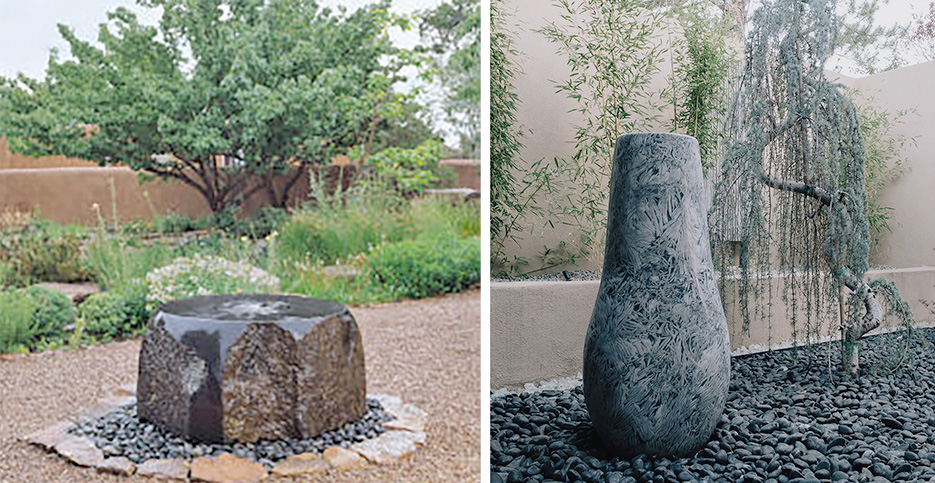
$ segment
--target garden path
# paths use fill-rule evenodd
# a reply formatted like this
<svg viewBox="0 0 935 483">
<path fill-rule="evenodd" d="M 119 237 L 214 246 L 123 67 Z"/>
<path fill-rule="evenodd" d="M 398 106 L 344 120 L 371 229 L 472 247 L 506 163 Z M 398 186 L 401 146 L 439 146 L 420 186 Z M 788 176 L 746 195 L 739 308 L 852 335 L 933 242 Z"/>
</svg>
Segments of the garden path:
<svg viewBox="0 0 935 483">
<path fill-rule="evenodd" d="M 316 475 L 316 481 L 477 482 L 480 478 L 480 291 L 475 289 L 463 293 L 415 301 L 351 308 L 360 327 L 365 347 L 368 393 L 392 394 L 425 409 L 429 416 L 427 427 L 427 445 L 399 465 Z M 120 477 L 74 466 L 63 459 L 20 441 L 19 437 L 80 413 L 101 399 L 115 394 L 120 386 L 135 383 L 140 342 L 133 340 L 79 349 L 0 358 L 0 481 L 7 483 L 54 481 L 62 483 L 93 481 L 97 482 L 154 481 L 144 477 Z M 264 481 L 272 483 L 293 481 L 287 478 L 272 477 Z"/>
</svg>

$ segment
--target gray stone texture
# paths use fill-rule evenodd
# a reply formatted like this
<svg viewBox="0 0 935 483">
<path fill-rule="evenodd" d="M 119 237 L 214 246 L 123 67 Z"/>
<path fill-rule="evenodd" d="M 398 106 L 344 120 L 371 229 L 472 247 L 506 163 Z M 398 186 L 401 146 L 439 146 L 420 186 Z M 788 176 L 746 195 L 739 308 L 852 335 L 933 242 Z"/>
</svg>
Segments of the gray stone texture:
<svg viewBox="0 0 935 483">
<path fill-rule="evenodd" d="M 140 418 L 192 439 L 208 442 L 254 442 L 260 439 L 308 438 L 362 417 L 366 410 L 363 344 L 356 323 L 346 307 L 336 303 L 293 296 L 246 295 L 202 297 L 172 302 L 157 311 L 143 341 L 140 355 L 138 387 L 138 409 Z"/>
<path fill-rule="evenodd" d="M 604 269 L 584 348 L 583 386 L 587 407 L 595 428 L 605 446 L 616 454 L 682 455 L 697 449 L 709 439 L 725 406 L 729 382 L 730 362 L 728 329 L 716 285 L 708 238 L 705 195 L 697 141 L 689 136 L 659 133 L 641 133 L 621 136 L 616 145 L 611 181 Z"/>
</svg>

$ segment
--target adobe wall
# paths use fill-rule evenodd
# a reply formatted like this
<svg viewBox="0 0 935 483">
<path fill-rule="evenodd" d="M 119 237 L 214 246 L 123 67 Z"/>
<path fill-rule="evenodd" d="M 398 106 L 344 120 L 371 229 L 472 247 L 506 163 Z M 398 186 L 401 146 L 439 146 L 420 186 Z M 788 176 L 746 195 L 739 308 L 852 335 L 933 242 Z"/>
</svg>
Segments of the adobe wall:
<svg viewBox="0 0 935 483">
<path fill-rule="evenodd" d="M 872 263 L 900 268 L 935 264 L 935 196 L 935 165 L 932 161 L 932 155 L 935 151 L 935 136 L 930 135 L 935 131 L 935 97 L 932 93 L 932 87 L 935 83 L 935 60 L 919 64 L 860 78 L 850 78 L 837 74 L 839 81 L 846 86 L 860 89 L 866 97 L 873 96 L 877 107 L 894 113 L 900 110 L 915 109 L 917 113 L 903 118 L 904 123 L 896 126 L 895 131 L 908 137 L 916 137 L 916 146 L 906 146 L 903 152 L 906 170 L 904 175 L 884 188 L 881 194 L 880 203 L 893 208 L 890 224 L 892 232 L 885 235 L 872 257 Z"/>
<path fill-rule="evenodd" d="M 115 203 L 118 218 L 124 221 L 135 219 L 150 219 L 153 213 L 164 215 L 172 212 L 194 218 L 207 214 L 211 211 L 198 192 L 192 188 L 177 182 L 156 181 L 140 185 L 136 172 L 124 167 L 87 167 L 83 168 L 9 169 L 0 170 L 0 211 L 29 213 L 38 208 L 42 218 L 63 223 L 94 224 L 98 222 L 97 216 L 92 209 L 92 205 L 98 204 L 104 217 L 110 220 Z M 144 193 L 148 193 L 148 202 Z"/>
<path fill-rule="evenodd" d="M 16 162 L 43 166 L 35 169 L 0 169 L 0 213 L 31 213 L 38 208 L 42 218 L 63 223 L 96 224 L 98 220 L 91 207 L 97 202 L 105 219 L 112 220 L 114 203 L 118 218 L 123 221 L 138 219 L 149 220 L 154 214 L 163 215 L 170 213 L 196 218 L 210 213 L 209 207 L 197 190 L 176 180 L 163 181 L 156 180 L 140 184 L 138 175 L 127 167 L 86 167 L 62 167 L 55 166 L 81 160 L 39 158 L 26 158 Z M 327 189 L 333 190 L 340 175 L 344 189 L 349 187 L 356 175 L 356 168 L 352 166 L 338 167 L 325 167 Z M 309 199 L 309 176 L 303 172 L 293 186 L 286 204 L 292 207 L 298 206 Z M 462 163 L 457 182 L 473 189 L 481 188 L 476 164 Z M 264 206 L 271 205 L 267 192 L 261 190 L 248 197 L 243 206 L 243 212 L 249 214 Z M 274 182 L 277 192 L 281 192 L 290 175 L 281 175 Z"/>
</svg>

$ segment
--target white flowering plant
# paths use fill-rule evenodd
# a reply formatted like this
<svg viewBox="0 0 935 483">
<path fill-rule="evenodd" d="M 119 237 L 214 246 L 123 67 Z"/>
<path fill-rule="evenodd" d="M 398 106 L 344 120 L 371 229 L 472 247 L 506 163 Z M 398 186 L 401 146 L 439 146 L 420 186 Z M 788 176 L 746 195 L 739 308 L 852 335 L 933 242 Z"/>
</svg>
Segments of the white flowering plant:
<svg viewBox="0 0 935 483">
<path fill-rule="evenodd" d="M 154 309 L 160 304 L 176 299 L 204 295 L 219 295 L 249 293 L 274 293 L 280 290 L 280 280 L 262 269 L 246 264 L 232 261 L 219 257 L 204 255 L 176 258 L 171 264 L 151 271 L 145 276 L 150 286 L 147 301 L 148 308 Z"/>
</svg>

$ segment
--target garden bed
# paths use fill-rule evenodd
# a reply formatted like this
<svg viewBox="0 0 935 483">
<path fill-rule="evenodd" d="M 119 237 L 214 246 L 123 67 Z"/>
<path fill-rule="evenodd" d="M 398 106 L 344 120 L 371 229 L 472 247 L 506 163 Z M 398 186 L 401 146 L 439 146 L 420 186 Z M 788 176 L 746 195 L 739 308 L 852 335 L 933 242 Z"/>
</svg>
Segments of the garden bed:
<svg viewBox="0 0 935 483">
<path fill-rule="evenodd" d="M 732 358 L 730 391 L 726 408 L 710 441 L 698 452 L 678 459 L 640 455 L 630 458 L 610 456 L 601 447 L 586 410 L 581 386 L 564 390 L 553 389 L 519 394 L 494 395 L 491 399 L 491 471 L 505 482 L 520 481 L 656 482 L 669 481 L 927 481 L 935 477 L 935 373 L 928 362 L 935 353 L 935 329 L 915 330 L 911 349 L 903 351 L 904 333 L 866 337 L 861 343 L 862 368 L 858 377 L 849 378 L 839 371 L 839 344 L 818 344 L 809 348 L 789 349 Z M 901 359 L 904 365 L 889 373 L 894 361 Z"/>
</svg>

